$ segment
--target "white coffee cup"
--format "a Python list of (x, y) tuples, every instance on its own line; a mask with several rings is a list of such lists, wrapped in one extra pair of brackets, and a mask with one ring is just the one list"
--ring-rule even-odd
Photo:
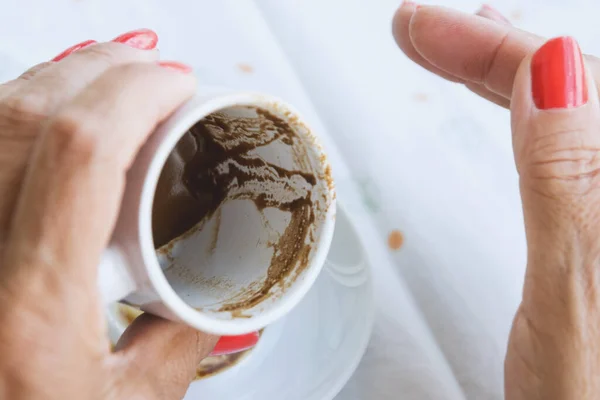
[[(277, 98), (262, 94), (200, 88), (195, 96), (158, 127), (140, 151), (127, 175), (127, 183), (117, 224), (110, 244), (103, 256), (99, 269), (99, 287), (106, 304), (120, 300), (167, 319), (183, 322), (205, 332), (221, 335), (237, 335), (259, 330), (285, 315), (303, 298), (315, 281), (325, 261), (333, 234), (335, 215), (335, 195), (327, 158), (313, 133), (294, 109)], [(309, 231), (303, 229), (304, 239), (295, 244), (305, 247), (302, 256), (287, 265), (288, 271), (275, 276), (282, 278), (274, 285), (265, 283), (274, 259), (287, 245), (281, 241), (288, 223), (291, 213), (268, 207), (260, 209), (250, 199), (239, 198), (224, 202), (219, 211), (219, 218), (213, 216), (186, 234), (187, 247), (173, 242), (164, 253), (156, 253), (152, 231), (152, 212), (155, 189), (164, 164), (181, 137), (196, 123), (217, 112), (229, 118), (258, 118), (256, 108), (284, 122), (294, 135), (294, 150), (281, 140), (275, 140), (248, 153), (268, 163), (265, 172), (277, 177), (278, 170), (303, 171), (298, 177), (292, 176), (289, 185), (304, 185), (293, 190), (311, 200), (303, 206), (311, 216)], [(314, 184), (308, 186), (301, 178), (306, 175), (315, 177)], [(191, 237), (197, 244), (197, 251), (188, 244)]]

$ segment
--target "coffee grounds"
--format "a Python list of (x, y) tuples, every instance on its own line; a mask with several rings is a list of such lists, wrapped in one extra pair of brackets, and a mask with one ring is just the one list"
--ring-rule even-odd
[[(290, 222), (273, 247), (273, 254), (266, 278), (258, 289), (249, 290), (245, 295), (221, 307), (220, 311), (233, 311), (251, 308), (272, 294), (271, 289), (281, 282), (295, 270), (297, 275), (307, 266), (311, 247), (308, 238), (315, 219), (313, 203), (311, 195), (317, 180), (314, 174), (296, 170), (289, 170), (268, 162), (252, 151), (278, 140), (290, 146), (300, 146), (300, 139), (287, 122), (269, 112), (255, 107), (248, 107), (256, 113), (257, 117), (234, 117), (219, 112), (211, 114), (192, 127), (181, 139), (169, 157), (158, 181), (153, 208), (153, 232), (156, 249), (167, 248), (172, 240), (201, 228), (228, 200), (241, 199), (251, 200), (260, 212), (269, 206), (292, 214)], [(297, 164), (303, 166), (307, 163), (297, 157)]]

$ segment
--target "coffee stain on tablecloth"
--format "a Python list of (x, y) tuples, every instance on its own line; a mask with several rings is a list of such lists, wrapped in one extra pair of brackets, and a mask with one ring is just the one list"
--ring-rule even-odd
[(387, 241), (388, 245), (388, 246), (391, 250), (396, 251), (400, 249), (403, 246), (404, 242), (404, 235), (398, 230), (392, 230), (388, 235)]

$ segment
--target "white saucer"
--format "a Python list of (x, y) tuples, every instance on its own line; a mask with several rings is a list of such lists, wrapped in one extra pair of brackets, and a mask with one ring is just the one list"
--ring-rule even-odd
[(366, 349), (372, 329), (374, 309), (370, 270), (362, 245), (343, 208), (338, 205), (337, 221), (332, 245), (326, 264), (315, 284), (299, 305), (283, 319), (266, 328), (258, 344), (247, 357), (231, 368), (216, 375), (192, 383), (184, 400), (248, 400), (252, 399), (271, 400), (328, 400), (334, 398), (347, 382), (358, 365)]

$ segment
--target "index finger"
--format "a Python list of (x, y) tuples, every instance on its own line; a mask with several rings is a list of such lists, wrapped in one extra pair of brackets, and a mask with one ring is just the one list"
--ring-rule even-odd
[[(464, 81), (482, 84), (490, 90), (510, 99), (513, 82), (518, 68), (522, 60), (543, 44), (544, 40), (540, 37), (506, 24), (499, 24), (488, 19), (442, 7), (420, 6), (414, 12), (409, 22), (409, 28), (407, 33), (414, 48), (425, 61), (444, 72)], [(393, 24), (406, 24), (406, 19), (396, 18)], [(407, 30), (398, 28), (393, 31), (401, 34)]]

